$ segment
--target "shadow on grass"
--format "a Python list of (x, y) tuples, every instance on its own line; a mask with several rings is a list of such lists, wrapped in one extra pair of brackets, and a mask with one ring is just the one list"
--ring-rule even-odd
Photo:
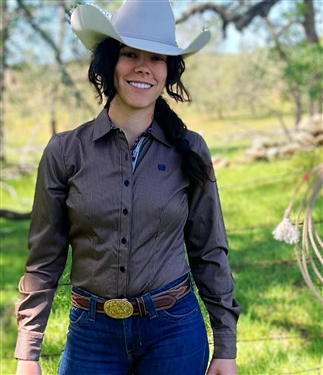
[[(242, 308), (242, 314), (248, 316), (249, 321), (259, 326), (266, 322), (268, 328), (265, 336), (254, 331), (253, 335), (261, 340), (273, 338), (285, 340), (291, 337), (302, 340), (302, 352), (316, 358), (319, 363), (323, 347), (323, 334), (322, 307), (319, 302), (308, 288), (297, 264), (293, 246), (288, 245), (274, 240), (270, 230), (255, 230), (242, 233), (230, 233), (229, 238), (231, 244), (230, 263), (235, 279), (235, 296)], [(242, 335), (250, 334), (242, 329)], [(238, 337), (242, 340), (249, 337)], [(243, 369), (239, 373), (244, 374)], [(253, 372), (245, 372), (251, 374)]]

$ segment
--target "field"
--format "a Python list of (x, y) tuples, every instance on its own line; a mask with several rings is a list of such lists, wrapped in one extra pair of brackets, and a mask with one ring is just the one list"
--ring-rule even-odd
[[(323, 321), (322, 306), (306, 285), (297, 264), (294, 247), (273, 239), (272, 231), (281, 220), (296, 187), (307, 171), (322, 162), (322, 149), (296, 155), (288, 159), (247, 163), (243, 161), (245, 150), (256, 136), (279, 136), (279, 124), (275, 118), (234, 118), (219, 121), (213, 117), (182, 110), (182, 115), (188, 127), (201, 133), (205, 138), (212, 154), (230, 160), (227, 166), (216, 170), (217, 177), (230, 248), (229, 258), (236, 284), (235, 295), (241, 306), (242, 311), (238, 326), (238, 365), (239, 375), (290, 375), (323, 374)], [(17, 284), (23, 272), (27, 251), (28, 221), (17, 222), (1, 220), (1, 227), (1, 370), (0, 375), (14, 375), (16, 363), (13, 357), (16, 334), (14, 305), (18, 298)], [(14, 122), (7, 136), (7, 147), (8, 161), (3, 167), (4, 184), (1, 193), (1, 207), (26, 212), (31, 209), (35, 179), (35, 169), (31, 169), (31, 174), (24, 173), (19, 179), (14, 177), (15, 163), (24, 160), (26, 165), (36, 162), (50, 135), (33, 129), (26, 119), (26, 130)], [(41, 360), (44, 375), (55, 375), (67, 328), (69, 303), (68, 291), (69, 264), (65, 271), (56, 295), (45, 338)], [(322, 238), (323, 233), (322, 191), (316, 202), (313, 215), (317, 230)], [(285, 122), (292, 126), (292, 119), (287, 117)], [(295, 220), (295, 211), (290, 218)], [(208, 316), (204, 311), (207, 326)], [(210, 346), (214, 345), (210, 335)]]

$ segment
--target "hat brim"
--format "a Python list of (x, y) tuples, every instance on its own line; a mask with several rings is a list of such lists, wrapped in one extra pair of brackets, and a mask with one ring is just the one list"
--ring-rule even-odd
[(120, 35), (115, 29), (105, 14), (98, 8), (92, 5), (86, 5), (81, 5), (75, 8), (71, 16), (71, 27), (77, 36), (87, 49), (93, 51), (98, 44), (107, 38), (113, 38), (126, 45), (134, 48), (150, 52), (173, 56), (177, 56), (181, 55), (184, 58), (194, 54), (204, 47), (209, 41), (211, 35), (209, 31), (202, 32), (188, 47), (184, 49), (171, 45), (145, 39), (133, 38)]

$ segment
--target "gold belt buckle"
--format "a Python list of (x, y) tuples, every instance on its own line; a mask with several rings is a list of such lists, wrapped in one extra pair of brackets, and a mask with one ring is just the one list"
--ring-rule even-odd
[(107, 315), (112, 318), (117, 319), (124, 319), (130, 317), (133, 313), (133, 306), (128, 300), (124, 299), (109, 299), (111, 300), (107, 300), (104, 304), (104, 310)]

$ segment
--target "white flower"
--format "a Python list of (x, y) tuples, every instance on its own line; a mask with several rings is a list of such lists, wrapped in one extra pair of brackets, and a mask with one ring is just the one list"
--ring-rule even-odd
[(293, 245), (299, 242), (299, 238), (300, 234), (298, 229), (293, 226), (289, 219), (290, 218), (285, 217), (280, 224), (279, 223), (273, 232), (272, 231), (274, 238), (275, 239), (279, 241), (283, 241), (289, 244)]

